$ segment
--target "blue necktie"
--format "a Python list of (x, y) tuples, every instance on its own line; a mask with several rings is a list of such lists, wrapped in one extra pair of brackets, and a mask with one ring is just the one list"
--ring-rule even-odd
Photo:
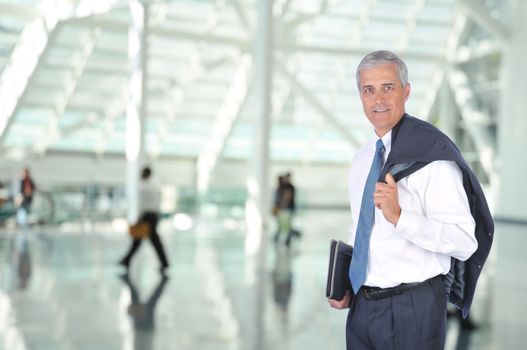
[(350, 279), (355, 295), (365, 281), (368, 258), (369, 245), (374, 218), (374, 206), (373, 195), (380, 173), (383, 161), (383, 153), (385, 148), (381, 138), (376, 142), (376, 152), (368, 175), (363, 194), (359, 218), (354, 244), (353, 255), (350, 266), (349, 273)]

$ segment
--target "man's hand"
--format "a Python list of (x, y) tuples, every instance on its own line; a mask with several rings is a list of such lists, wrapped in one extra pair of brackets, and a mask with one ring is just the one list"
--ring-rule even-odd
[(351, 296), (350, 291), (348, 290), (342, 300), (328, 299), (328, 301), (331, 307), (338, 309), (344, 309), (349, 307), (350, 300)]
[(401, 209), (399, 205), (398, 198), (398, 192), (397, 185), (393, 177), (390, 173), (387, 173), (385, 179), (387, 183), (378, 182), (376, 185), (374, 195), (374, 203), (377, 208), (381, 209), (386, 220), (395, 225), (396, 225), (399, 219), (401, 213)]

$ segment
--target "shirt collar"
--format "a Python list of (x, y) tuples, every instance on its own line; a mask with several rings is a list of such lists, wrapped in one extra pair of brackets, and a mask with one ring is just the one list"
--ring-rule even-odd
[[(391, 130), (385, 134), (381, 139), (385, 147), (384, 156), (385, 161), (389, 153), (391, 149), (392, 135), (392, 130)], [(376, 134), (375, 136), (371, 141), (373, 152), (375, 151), (375, 145), (377, 141), (379, 138)]]
[[(385, 154), (389, 152), (392, 147), (392, 130), (390, 130), (381, 138), (382, 142), (384, 145), (384, 152)], [(376, 134), (374, 138), (370, 140), (370, 144), (371, 144), (374, 150), (375, 150), (375, 144), (379, 138)]]
[(385, 147), (385, 153), (384, 151), (385, 158), (386, 160), (387, 153), (388, 155), (391, 149), (392, 134), (392, 130), (391, 130), (385, 134), (382, 138), (382, 141)]

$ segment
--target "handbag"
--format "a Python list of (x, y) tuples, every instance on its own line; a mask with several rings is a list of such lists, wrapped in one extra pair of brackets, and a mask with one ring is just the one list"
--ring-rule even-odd
[(148, 237), (150, 234), (150, 227), (149, 223), (145, 222), (137, 222), (139, 223), (129, 225), (129, 234), (135, 239), (142, 239)]

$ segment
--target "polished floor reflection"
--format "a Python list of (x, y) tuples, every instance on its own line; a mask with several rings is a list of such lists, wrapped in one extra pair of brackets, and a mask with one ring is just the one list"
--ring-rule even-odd
[[(189, 349), (196, 350), (249, 349), (297, 350), (316, 349), (344, 349), (344, 325), (346, 313), (328, 308), (324, 295), (329, 238), (345, 239), (349, 217), (346, 211), (307, 211), (297, 216), (296, 225), (302, 232), (302, 237), (294, 241), (289, 249), (280, 244), (274, 245), (269, 232), (263, 258), (245, 255), (245, 231), (243, 223), (223, 218), (197, 220), (191, 230), (178, 232), (166, 222), (161, 231), (171, 265), (165, 275), (159, 274), (157, 258), (150, 244), (144, 244), (133, 261), (129, 273), (116, 263), (128, 247), (128, 236), (103, 225), (89, 230), (48, 228), (0, 229), (0, 350), (62, 350), (91, 349), (112, 350)], [(527, 263), (525, 226), (498, 223), (494, 248), (478, 287), (471, 319), (479, 326), (475, 331), (462, 330), (455, 315), (449, 319), (447, 349), (520, 349), (527, 343), (527, 304), (522, 299), (527, 293), (527, 281), (523, 278)]]

